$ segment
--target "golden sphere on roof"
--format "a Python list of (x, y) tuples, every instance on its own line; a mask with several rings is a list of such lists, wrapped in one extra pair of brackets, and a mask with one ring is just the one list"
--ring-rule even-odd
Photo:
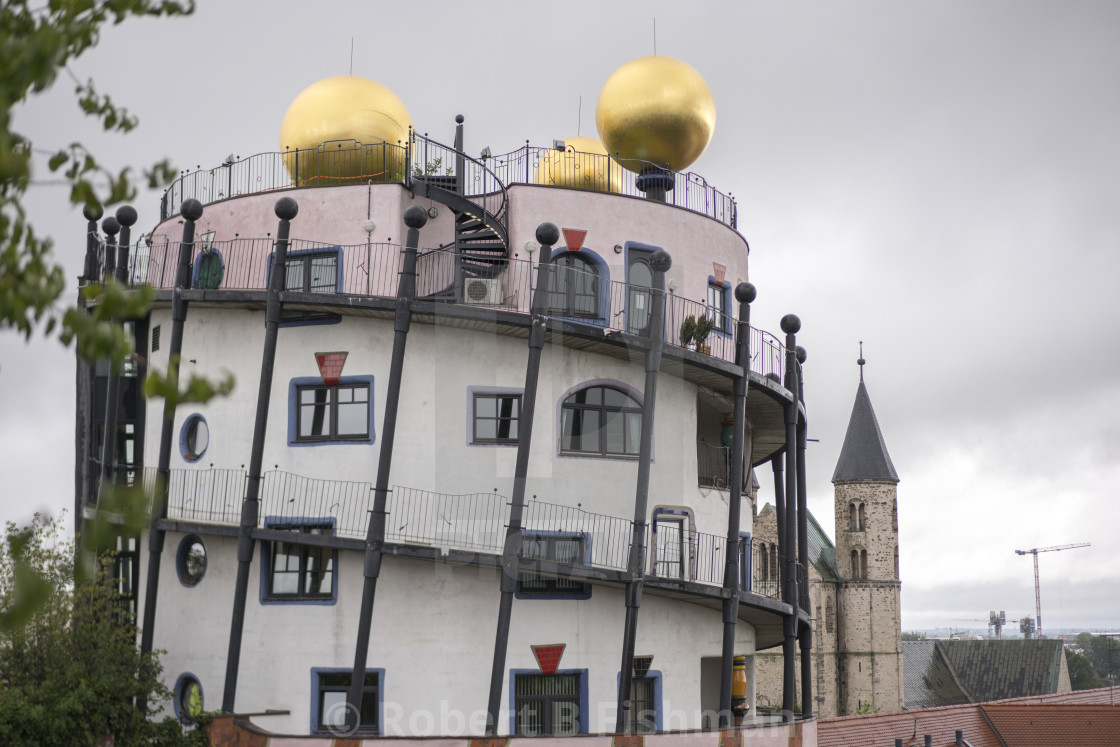
[(643, 166), (626, 159), (639, 159), (680, 171), (692, 164), (705, 150), (714, 132), (716, 110), (710, 89), (697, 71), (682, 61), (665, 56), (649, 56), (630, 61), (620, 67), (608, 78), (599, 96), (596, 109), (596, 122), (599, 134), (609, 153), (616, 155), (630, 171), (640, 172)]
[(587, 137), (572, 137), (564, 140), (565, 150), (550, 149), (541, 154), (535, 177), (535, 184), (621, 193), (623, 186), (622, 168), (610, 158), (603, 144), (598, 139)]
[(412, 121), (405, 106), (391, 90), (376, 81), (357, 76), (337, 76), (318, 81), (304, 89), (289, 106), (280, 128), (280, 146), (288, 173), (298, 185), (359, 182), (370, 180), (389, 181), (403, 179), (405, 164), (405, 149)]

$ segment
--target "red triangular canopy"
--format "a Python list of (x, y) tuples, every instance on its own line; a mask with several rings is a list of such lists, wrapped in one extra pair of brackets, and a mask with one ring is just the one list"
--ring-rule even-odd
[(582, 247), (588, 230), (582, 229), (561, 228), (569, 251), (579, 251)]
[(542, 674), (547, 675), (551, 675), (556, 673), (561, 658), (567, 644), (558, 644), (535, 645), (531, 647), (536, 658)]

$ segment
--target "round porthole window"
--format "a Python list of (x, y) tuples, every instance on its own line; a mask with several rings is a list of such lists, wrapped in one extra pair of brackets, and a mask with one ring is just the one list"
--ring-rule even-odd
[(194, 723), (203, 711), (203, 693), (201, 685), (197, 677), (190, 673), (183, 673), (178, 679), (175, 688), (174, 705), (177, 717), (184, 723)]
[(177, 571), (179, 579), (183, 585), (190, 587), (197, 585), (204, 575), (207, 567), (207, 559), (205, 545), (199, 537), (194, 535), (189, 535), (182, 540), (179, 547), (176, 560)]
[(209, 432), (206, 420), (200, 414), (192, 414), (184, 422), (180, 436), (180, 447), (183, 458), (187, 461), (193, 462), (201, 458), (207, 450), (209, 442)]

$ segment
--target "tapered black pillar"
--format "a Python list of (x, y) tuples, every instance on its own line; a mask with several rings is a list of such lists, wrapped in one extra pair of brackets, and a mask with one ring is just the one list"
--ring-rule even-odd
[[(161, 559), (165, 536), (160, 524), (167, 512), (170, 461), (175, 409), (175, 403), (165, 399), (161, 424), (161, 435), (157, 466), (157, 478), (149, 525), (149, 554), (146, 572), (145, 598), (141, 634), (141, 654), (152, 652)], [(203, 215), (203, 205), (193, 198), (183, 201), (180, 212), (184, 222), (172, 299), (172, 323), (168, 354), (168, 381), (177, 388), (178, 384), (178, 361), (181, 355), (185, 322), (188, 308), (186, 300), (182, 296), (182, 291), (190, 285), (190, 264), (194, 241), (195, 223)], [(147, 703), (138, 700), (138, 707), (143, 711)]]
[[(799, 587), (800, 596), (799, 605), (801, 609), (811, 610), (808, 576), (809, 561), (808, 540), (808, 526), (806, 464), (807, 420), (803, 413), (799, 418), (797, 432), (797, 494), (798, 550), (799, 565), (803, 570), (804, 576)], [(812, 647), (812, 624), (805, 624), (799, 631), (801, 682), (802, 718), (811, 718), (813, 714), (812, 671), (811, 651)], [(805, 404), (803, 365), (807, 358), (807, 353), (803, 347), (797, 345), (796, 352), (798, 375), (798, 396), (803, 409)]]
[(751, 283), (739, 283), (734, 292), (739, 304), (735, 364), (741, 368), (733, 383), (734, 395), (733, 432), (729, 494), (729, 509), (725, 568), (723, 586), (726, 594), (723, 605), (723, 633), (721, 667), (719, 718), (720, 727), (732, 724), (732, 684), (735, 638), (741, 583), (740, 557), (741, 553), (740, 525), (741, 521), (741, 492), (743, 480), (746, 420), (746, 402), (750, 372), (749, 327), (750, 303), (756, 298), (756, 289)]
[[(99, 505), (101, 492), (112, 480), (112, 462), (115, 452), (115, 437), (117, 426), (117, 408), (115, 404), (118, 398), (120, 365), (116, 363), (111, 363), (107, 381), (107, 407), (102, 435), (100, 473), (100, 478), (97, 492)], [(102, 228), (107, 237), (105, 250), (106, 264), (104, 281), (109, 281), (114, 274), (117, 235), (122, 227), (114, 216), (108, 216), (102, 222)]]
[(651, 255), (650, 264), (653, 274), (653, 283), (650, 289), (652, 304), (649, 326), (649, 348), (645, 357), (645, 382), (633, 529), (627, 567), (630, 579), (626, 587), (626, 610), (616, 715), (616, 733), (628, 732), (630, 727), (630, 695), (632, 682), (634, 651), (639, 611), (643, 587), (643, 570), (645, 555), (646, 519), (656, 399), (657, 379), (660, 366), (664, 334), (665, 274), (672, 264), (670, 254), (661, 248)]
[(417, 248), (419, 240), (419, 230), (427, 222), (427, 213), (419, 205), (412, 205), (403, 213), (407, 230), (402, 271), (399, 281), (394, 322), (394, 339), (387, 390), (377, 473), (374, 490), (374, 500), (367, 531), (364, 565), (363, 591), (352, 676), (347, 698), (347, 726), (351, 733), (358, 730), (377, 581), (379, 576), (385, 535), (388, 489), (407, 338), (411, 320), (411, 302), (415, 297)]
[(513, 599), (517, 584), (519, 560), (522, 538), (521, 531), (525, 492), (540, 366), (546, 331), (548, 293), (551, 286), (549, 273), (552, 247), (559, 238), (559, 230), (553, 223), (543, 223), (537, 227), (536, 238), (540, 246), (536, 287), (532, 298), (531, 313), (532, 322), (529, 335), (529, 352), (518, 426), (518, 442), (510, 516), (505, 539), (501, 564), (501, 597), (497, 624), (488, 702), (487, 734), (497, 734)]
[(781, 326), (786, 335), (786, 376), (785, 385), (791, 395), (790, 401), (785, 407), (786, 438), (785, 443), (785, 506), (784, 539), (782, 551), (786, 573), (783, 586), (783, 599), (792, 609), (784, 621), (783, 660), (783, 720), (793, 721), (796, 698), (796, 653), (799, 599), (797, 553), (797, 429), (799, 406), (799, 393), (796, 354), (796, 333), (800, 327), (800, 320), (794, 315), (790, 314), (782, 317)]
[[(115, 481), (117, 437), (117, 423), (120, 405), (121, 363), (112, 361), (108, 375), (106, 399), (106, 420), (102, 446), (101, 487), (109, 486)], [(121, 284), (127, 283), (130, 234), (131, 227), (137, 221), (137, 212), (130, 206), (122, 206), (117, 210), (115, 219), (111, 217), (105, 220), (106, 232), (111, 235), (117, 231), (110, 231), (110, 220), (119, 232), (114, 275), (114, 279)], [(106, 250), (112, 247), (111, 241)]]
[(87, 220), (87, 231), (86, 254), (82, 279), (83, 283), (90, 283), (99, 281), (100, 263), (98, 259), (98, 227), (97, 222), (103, 215), (103, 209), (99, 206), (87, 206), (83, 207), (83, 215)]
[(282, 307), (279, 294), (284, 288), (290, 223), (298, 214), (298, 204), (291, 197), (283, 197), (275, 203), (274, 212), (279, 220), (266, 303), (265, 336), (246, 495), (242, 505), (238, 543), (238, 564), (222, 704), (222, 711), (230, 714), (234, 711), (249, 578), (254, 547), (252, 533), (257, 525), (259, 514), (259, 497), (264, 447)]

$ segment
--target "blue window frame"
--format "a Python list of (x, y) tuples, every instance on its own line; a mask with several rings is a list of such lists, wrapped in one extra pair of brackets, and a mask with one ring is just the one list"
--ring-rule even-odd
[[(582, 532), (533, 531), (527, 530), (522, 532), (521, 558), (540, 559), (573, 565), (591, 565), (591, 537)], [(518, 599), (587, 599), (591, 597), (591, 585), (577, 579), (551, 576), (525, 571), (519, 574), (518, 586), (515, 594)]]
[(731, 333), (732, 316), (729, 304), (730, 295), (730, 282), (719, 283), (714, 276), (709, 276), (708, 280), (706, 301), (707, 315), (714, 323), (713, 331), (725, 333)]
[(224, 278), (225, 266), (224, 259), (220, 251), (212, 248), (199, 252), (193, 264), (191, 284), (192, 288), (208, 290), (219, 289)]
[(577, 252), (569, 251), (565, 246), (553, 250), (550, 260), (552, 264), (548, 300), (549, 313), (554, 316), (600, 326), (608, 325), (610, 303), (610, 278), (608, 265), (598, 254), (584, 247)]
[(536, 669), (512, 669), (510, 673), (509, 693), (510, 711), (510, 734), (517, 735), (550, 734), (554, 735), (588, 733), (588, 669), (558, 670), (554, 675), (545, 675)]
[(288, 446), (314, 446), (348, 444), (374, 444), (374, 376), (349, 376), (340, 378), (337, 385), (325, 385), (320, 377), (297, 377), (290, 380), (288, 396)]
[(204, 694), (199, 678), (190, 672), (184, 672), (178, 678), (174, 689), (173, 706), (175, 714), (181, 723), (192, 724), (204, 711)]
[[(310, 729), (312, 734), (351, 735), (347, 723), (347, 693), (352, 680), (352, 668), (311, 668), (311, 708)], [(383, 720), (383, 691), (385, 670), (381, 668), (366, 669), (360, 718), (357, 734), (368, 735), (380, 733), (380, 727)]]
[[(644, 677), (632, 676), (631, 693), (630, 726), (631, 733), (639, 734), (661, 731), (663, 727), (662, 706), (663, 699), (662, 674), (661, 670), (649, 670)], [(621, 676), (616, 675), (616, 689)]]
[[(344, 282), (344, 254), (341, 246), (288, 251), (286, 257), (283, 290), (315, 294), (334, 294), (343, 292)], [(297, 326), (311, 324), (328, 324), (341, 322), (341, 315), (323, 312), (291, 310), (284, 308), (281, 313), (282, 326)], [(275, 254), (271, 253), (268, 258), (266, 280), (271, 277), (271, 271)]]
[(265, 528), (292, 532), (292, 541), (261, 541), (260, 604), (296, 604), (333, 605), (337, 602), (338, 584), (338, 549), (315, 544), (300, 543), (300, 535), (335, 536), (336, 524), (334, 517), (270, 517), (265, 518)]

